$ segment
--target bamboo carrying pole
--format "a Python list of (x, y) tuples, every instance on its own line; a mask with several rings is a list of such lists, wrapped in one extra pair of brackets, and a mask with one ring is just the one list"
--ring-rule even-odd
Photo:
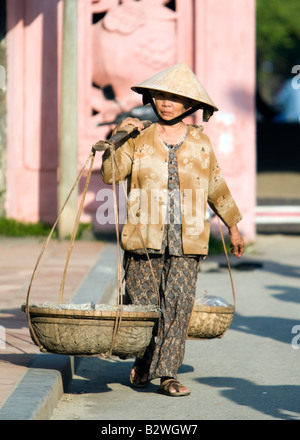
[[(77, 139), (77, 0), (64, 0), (63, 5), (63, 29), (62, 62), (61, 97), (60, 122), (59, 170), (58, 203), (58, 212), (60, 211), (72, 185), (76, 178), (78, 170), (77, 158), (78, 154)], [(70, 198), (67, 205), (61, 215), (58, 225), (58, 233), (60, 238), (65, 238), (71, 235), (78, 207), (78, 189), (76, 188)]]

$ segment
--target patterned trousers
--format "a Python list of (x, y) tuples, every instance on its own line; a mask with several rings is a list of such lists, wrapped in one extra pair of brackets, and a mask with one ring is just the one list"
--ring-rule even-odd
[[(167, 251), (164, 255), (150, 255), (153, 270), (159, 291), (162, 316), (155, 328), (151, 342), (144, 352), (139, 354), (138, 358), (149, 370), (149, 380), (159, 377), (168, 376), (176, 378), (178, 369), (183, 362), (185, 350), (186, 334), (194, 302), (196, 287), (199, 262), (199, 257), (192, 257), (170, 256)], [(147, 305), (151, 304), (158, 305), (158, 300), (150, 265), (146, 256), (125, 251), (124, 263), (126, 287), (125, 292), (125, 301), (130, 304)]]

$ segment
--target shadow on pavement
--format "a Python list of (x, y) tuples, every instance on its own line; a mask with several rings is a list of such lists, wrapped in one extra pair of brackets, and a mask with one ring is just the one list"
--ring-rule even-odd
[(246, 406), (266, 415), (279, 419), (290, 420), (299, 420), (300, 416), (300, 386), (290, 385), (257, 385), (250, 381), (244, 379), (231, 377), (208, 377), (195, 379), (200, 383), (208, 386), (222, 389), (220, 392), (222, 396), (228, 399), (239, 406)]

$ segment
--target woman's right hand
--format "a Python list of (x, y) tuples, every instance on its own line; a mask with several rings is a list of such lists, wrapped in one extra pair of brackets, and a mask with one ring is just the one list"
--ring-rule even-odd
[(140, 131), (142, 131), (144, 128), (144, 124), (137, 118), (127, 117), (129, 118), (126, 118), (119, 124), (114, 129), (112, 134), (114, 134), (118, 131), (124, 127), (128, 125), (131, 125), (135, 127)]

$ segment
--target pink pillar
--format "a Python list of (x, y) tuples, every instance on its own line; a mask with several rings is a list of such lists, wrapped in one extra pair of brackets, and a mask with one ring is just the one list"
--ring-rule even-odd
[(205, 132), (209, 135), (219, 162), (233, 195), (237, 202), (243, 214), (243, 219), (239, 226), (248, 242), (254, 240), (255, 236), (256, 176), (256, 143), (255, 134), (256, 130), (255, 113), (255, 0), (229, 0), (195, 0), (195, 6), (196, 38), (195, 43), (196, 47), (195, 52), (196, 56), (195, 65), (196, 73), (219, 110), (214, 115), (208, 123), (202, 123), (199, 112), (198, 123), (204, 125)]
[(7, 108), (8, 117), (7, 124), (7, 183), (6, 206), (7, 216), (13, 218), (24, 221), (52, 221), (56, 218), (57, 204), (57, 162), (58, 140), (58, 6), (59, 0), (50, 1), (44, 0), (10, 0), (7, 4), (7, 55), (8, 63)]

